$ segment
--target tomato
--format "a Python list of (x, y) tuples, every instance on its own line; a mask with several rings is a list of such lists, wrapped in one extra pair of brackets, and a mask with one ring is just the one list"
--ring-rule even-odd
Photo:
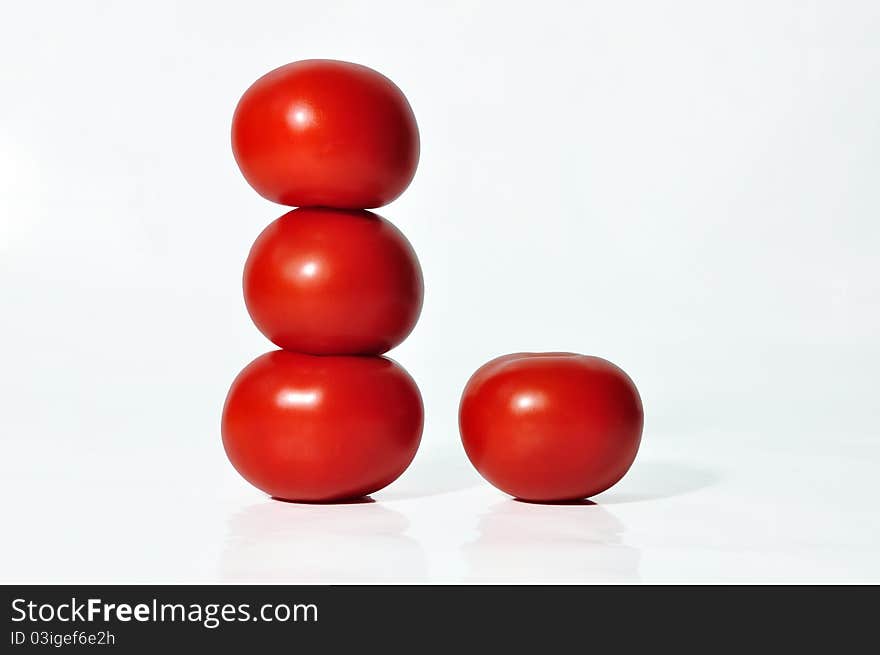
[(357, 498), (374, 492), (390, 484), (406, 469), (418, 449), (423, 425), (423, 406), (418, 388), (404, 369), (385, 357), (326, 356), (322, 357), (284, 351), (274, 351), (259, 356), (239, 373), (229, 390), (222, 416), (223, 445), (233, 466), (249, 482), (274, 498), (297, 501), (322, 502)]
[(525, 500), (549, 502), (587, 498), (606, 490), (622, 478), (633, 462), (640, 443), (643, 425), (643, 409), (637, 389), (625, 372), (604, 359), (571, 353), (519, 353), (496, 358), (476, 371), (464, 389), (459, 411), (460, 430), (466, 453), (477, 470), (493, 485), (512, 496)]
[(324, 206), (340, 208), (376, 208), (390, 203), (406, 189), (415, 174), (420, 150), (418, 129), (412, 109), (400, 89), (386, 77), (365, 66), (335, 60), (304, 60), (285, 65), (266, 74), (245, 91), (235, 110), (232, 123), (232, 145), (234, 156), (244, 177), (259, 194), (272, 201), (289, 206)]
[(243, 283), (246, 305), (255, 324), (272, 342), (285, 349), (314, 354), (381, 354), (404, 340), (413, 328), (421, 311), (423, 296), (423, 278), (417, 258), (410, 244), (400, 231), (380, 216), (364, 211), (301, 208), (289, 212), (266, 227), (252, 247), (244, 269)]

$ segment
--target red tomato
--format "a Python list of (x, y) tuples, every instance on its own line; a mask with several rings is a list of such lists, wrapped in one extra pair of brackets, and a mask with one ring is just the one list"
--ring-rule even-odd
[(259, 194), (272, 201), (291, 206), (324, 206), (342, 208), (376, 208), (390, 203), (406, 189), (415, 174), (420, 148), (417, 124), (407, 99), (396, 85), (378, 72), (362, 65), (332, 60), (304, 60), (285, 65), (266, 74), (245, 91), (236, 108), (232, 124), (232, 144), (234, 156), (246, 180)]
[(246, 480), (271, 496), (286, 500), (320, 502), (357, 498), (379, 490), (394, 481), (411, 463), (420, 442), (423, 423), (423, 407), (418, 387), (403, 368), (385, 357), (317, 356), (274, 350), (257, 358), (238, 374), (228, 393), (222, 416), (223, 445), (232, 464)]
[(519, 353), (496, 358), (477, 370), (466, 385), (459, 410), (460, 431), (466, 452), (476, 469), (494, 486), (520, 499), (536, 501), (560, 501), (586, 498), (604, 491), (620, 480), (634, 461), (640, 442), (643, 424), (643, 410), (638, 391), (629, 377), (615, 365), (600, 358), (569, 353)]
[(366, 211), (301, 208), (288, 213), (273, 222), (261, 233), (252, 247), (245, 266), (243, 283), (246, 305), (257, 327), (273, 342), (284, 349), (313, 354), (381, 354), (404, 340), (414, 327), (421, 310), (423, 295), (422, 273), (414, 250), (401, 232), (385, 219)]

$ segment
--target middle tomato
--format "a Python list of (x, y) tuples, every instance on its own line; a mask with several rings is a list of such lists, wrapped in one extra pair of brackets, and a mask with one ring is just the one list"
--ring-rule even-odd
[(404, 340), (412, 330), (419, 316), (423, 300), (423, 277), (415, 252), (403, 234), (387, 220), (369, 211), (316, 208), (301, 208), (286, 213), (266, 227), (253, 244), (244, 269), (243, 284), (245, 301), (251, 317), (259, 330), (274, 343), (283, 349), (312, 354), (382, 354)]

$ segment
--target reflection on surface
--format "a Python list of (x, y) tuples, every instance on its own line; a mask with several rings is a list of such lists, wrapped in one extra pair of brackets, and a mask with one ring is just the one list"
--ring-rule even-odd
[(337, 580), (353, 583), (371, 583), (425, 580), (427, 569), (424, 553), (417, 542), (404, 534), (409, 525), (407, 519), (397, 512), (372, 501), (335, 505), (308, 505), (268, 500), (246, 508), (229, 518), (227, 542), (220, 562), (220, 576), (227, 581), (279, 582), (317, 584)]
[(477, 539), (461, 548), (468, 567), (467, 582), (527, 583), (555, 583), (638, 582), (639, 550), (623, 543), (625, 527), (616, 516), (606, 509), (589, 501), (557, 505), (537, 504), (508, 500), (492, 506), (479, 522)]

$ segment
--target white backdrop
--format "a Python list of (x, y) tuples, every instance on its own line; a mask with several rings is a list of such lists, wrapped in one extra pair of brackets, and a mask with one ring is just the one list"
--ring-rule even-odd
[[(0, 404), (1, 582), (385, 581), (880, 582), (877, 367), (880, 362), (880, 6), (872, 2), (540, 2), (285, 2), (17, 3), (0, 20)], [(271, 346), (250, 323), (241, 297), (240, 272), (252, 240), (283, 208), (258, 197), (241, 178), (230, 152), (229, 122), (240, 93), (259, 75), (288, 61), (316, 56), (372, 65), (406, 92), (420, 124), (423, 156), (414, 182), (398, 201), (378, 211), (401, 227), (419, 254), (427, 283), (423, 315), (412, 336), (392, 353), (420, 383), (427, 412), (422, 449), (407, 475), (365, 505), (301, 506), (270, 502), (235, 475), (220, 446), (219, 415), (227, 387), (240, 368)], [(457, 436), (457, 396), (473, 369), (497, 354), (523, 350), (572, 350), (607, 357), (626, 369), (639, 386), (647, 412), (643, 448), (629, 476), (591, 505), (543, 507), (516, 503), (482, 482), (466, 461)]]

